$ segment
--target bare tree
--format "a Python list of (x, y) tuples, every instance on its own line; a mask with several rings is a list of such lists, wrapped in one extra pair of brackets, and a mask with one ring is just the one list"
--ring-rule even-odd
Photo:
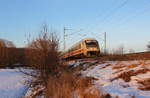
[(5, 47), (5, 44), (3, 40), (1, 38), (0, 43), (0, 47)]
[(124, 49), (124, 45), (120, 45), (114, 52), (113, 54), (122, 55), (123, 55), (125, 50)]
[(8, 58), (7, 49), (6, 48), (0, 47), (0, 67), (5, 67), (7, 63), (7, 59), (8, 61), (7, 56)]
[(1, 67), (7, 67), (5, 66), (13, 68), (13, 66), (16, 62), (16, 49), (14, 44), (13, 43), (13, 42), (1, 39), (0, 40), (0, 63)]
[(60, 63), (59, 61), (58, 44), (59, 40), (58, 39), (55, 32), (50, 32), (49, 34), (47, 25), (43, 25), (42, 30), (39, 36), (40, 37), (38, 37), (34, 40), (32, 40), (32, 41), (28, 43), (26, 51), (26, 55), (27, 61), (29, 64), (31, 66), (36, 69), (40, 72), (40, 77), (44, 83), (44, 85), (47, 85), (48, 77), (51, 73), (52, 74), (54, 75), (58, 73), (58, 69), (61, 67), (59, 67)]
[(16, 47), (12, 41), (4, 40), (5, 39), (0, 39), (0, 47), (11, 48), (15, 48)]
[(147, 50), (150, 51), (150, 41), (147, 45)]
[(129, 49), (129, 53), (135, 53), (135, 50), (133, 49)]

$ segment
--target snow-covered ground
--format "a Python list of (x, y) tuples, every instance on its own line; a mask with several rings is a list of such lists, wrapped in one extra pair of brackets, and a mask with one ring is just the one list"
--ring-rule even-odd
[(25, 83), (27, 79), (28, 80), (32, 78), (30, 77), (29, 77), (24, 74), (18, 71), (20, 70), (16, 69), (0, 69), (0, 98), (22, 98), (25, 94), (28, 89), (28, 87)]
[(89, 76), (99, 79), (95, 81), (95, 86), (96, 86), (101, 89), (102, 89), (107, 92), (114, 96), (118, 96), (121, 98), (130, 98), (134, 96), (137, 98), (150, 98), (150, 61), (104, 61), (106, 62), (96, 61), (87, 62), (81, 61), (83, 62), (76, 62), (71, 64), (72, 66), (74, 65), (75, 67), (80, 66), (84, 66), (83, 70), (80, 71), (80, 73), (84, 76)]
[[(71, 62), (71, 67), (74, 67), (83, 66), (82, 70), (78, 71), (84, 76), (88, 76), (93, 77), (98, 79), (99, 80), (95, 80), (95, 85), (93, 86), (99, 88), (99, 89), (109, 93), (113, 96), (117, 96), (120, 98), (131, 98), (134, 96), (137, 98), (150, 98), (150, 61), (107, 61), (101, 62), (103, 61), (94, 60), (96, 61), (83, 61)], [(31, 80), (31, 77), (27, 76), (20, 72), (19, 71), (18, 69), (0, 69), (0, 98), (21, 98), (26, 95), (27, 96), (33, 93), (30, 89), (28, 90), (28, 86), (24, 83), (28, 80)], [(42, 87), (39, 88), (43, 89)], [(39, 97), (42, 98), (44, 97)]]

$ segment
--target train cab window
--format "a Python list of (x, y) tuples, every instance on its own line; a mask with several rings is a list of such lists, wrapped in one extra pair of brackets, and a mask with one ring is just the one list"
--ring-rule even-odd
[(95, 40), (86, 40), (85, 42), (87, 47), (97, 47), (98, 46), (98, 42)]

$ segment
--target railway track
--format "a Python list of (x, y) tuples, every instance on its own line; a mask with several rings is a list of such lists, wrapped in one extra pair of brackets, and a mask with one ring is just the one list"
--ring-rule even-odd
[(71, 62), (82, 61), (86, 61), (101, 60), (101, 61), (105, 60), (118, 61), (116, 60), (121, 61), (126, 60), (124, 61), (133, 60), (150, 60), (150, 52), (139, 52), (137, 53), (132, 53), (120, 55), (104, 55), (99, 57), (85, 58), (76, 58), (65, 61), (67, 62)]

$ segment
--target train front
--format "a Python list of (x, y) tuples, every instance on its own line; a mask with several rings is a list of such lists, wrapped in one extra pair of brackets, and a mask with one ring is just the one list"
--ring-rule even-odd
[(86, 53), (86, 57), (94, 57), (99, 55), (100, 54), (100, 50), (99, 45), (97, 40), (93, 39), (88, 39), (86, 40), (85, 41)]

